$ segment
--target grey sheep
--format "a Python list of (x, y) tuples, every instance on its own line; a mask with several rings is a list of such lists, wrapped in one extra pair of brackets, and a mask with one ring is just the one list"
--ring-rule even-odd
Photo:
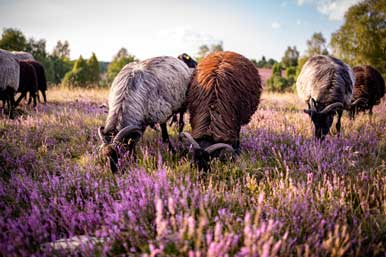
[(342, 61), (336, 58), (329, 56), (318, 55), (310, 58), (304, 65), (297, 79), (296, 84), (297, 92), (299, 97), (308, 104), (308, 109), (303, 111), (309, 115), (315, 127), (315, 137), (323, 139), (328, 134), (333, 122), (334, 114), (338, 113), (338, 119), (336, 124), (336, 128), (339, 134), (341, 126), (341, 117), (344, 109), (349, 109), (351, 102), (353, 90), (353, 86), (355, 83), (355, 76), (351, 68)]
[[(166, 121), (175, 113), (179, 111), (185, 100), (187, 90), (191, 77), (192, 72), (184, 62), (174, 57), (163, 56), (149, 59), (139, 62), (131, 63), (123, 67), (112, 83), (109, 95), (109, 111), (105, 125), (105, 127), (100, 127), (98, 132), (103, 144), (100, 146), (102, 156), (107, 157), (113, 172), (117, 172), (118, 151), (117, 146), (120, 145), (128, 146), (130, 153), (134, 152), (135, 145), (143, 133), (147, 126), (153, 126), (159, 122), (162, 130), (162, 137), (164, 141), (169, 143), (169, 148), (173, 149), (170, 142), (166, 126)], [(126, 143), (130, 140), (129, 144)]]
[(11, 116), (15, 107), (15, 102), (14, 97), (18, 89), (19, 83), (20, 68), (18, 62), (11, 56), (6, 51), (0, 50), (0, 98), (3, 102), (3, 109), (6, 103), (8, 104), (9, 115)]

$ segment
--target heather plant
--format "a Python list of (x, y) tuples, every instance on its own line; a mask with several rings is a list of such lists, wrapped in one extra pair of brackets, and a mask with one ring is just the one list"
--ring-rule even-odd
[[(313, 139), (311, 121), (302, 110), (303, 106), (293, 94), (264, 94), (261, 105), (249, 124), (241, 130), (241, 154), (234, 162), (223, 163), (214, 159), (210, 173), (202, 173), (192, 166), (186, 157), (170, 155), (156, 130), (148, 129), (138, 145), (136, 161), (127, 157), (121, 160), (118, 174), (113, 175), (98, 157), (99, 140), (96, 129), (102, 125), (106, 117), (107, 89), (70, 89), (59, 87), (50, 91), (50, 103), (36, 107), (22, 106), (16, 119), (10, 120), (3, 115), (0, 119), (0, 256), (66, 256), (70, 255), (93, 256), (344, 256), (382, 256), (386, 250), (386, 163), (386, 106), (384, 102), (374, 109), (374, 119), (370, 122), (368, 116), (360, 114), (354, 122), (345, 116), (342, 123), (343, 133), (327, 137), (322, 143)], [(177, 144), (177, 132), (170, 128), (173, 143)], [(54, 243), (65, 239), (63, 247), (54, 247)], [(77, 246), (70, 243), (77, 238)]]

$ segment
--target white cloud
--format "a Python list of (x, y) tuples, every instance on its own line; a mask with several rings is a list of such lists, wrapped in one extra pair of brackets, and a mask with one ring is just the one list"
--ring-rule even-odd
[(318, 11), (324, 15), (329, 16), (327, 17), (331, 20), (342, 20), (346, 11), (348, 10), (348, 8), (357, 3), (361, 1), (362, 0), (297, 0), (297, 5), (309, 4), (315, 7)]
[(280, 29), (281, 28), (281, 24), (279, 22), (275, 21), (271, 24), (271, 27), (274, 29)]
[(217, 39), (212, 35), (208, 33), (202, 33), (194, 30), (192, 27), (188, 26), (180, 26), (178, 27), (163, 29), (159, 31), (157, 36), (162, 39), (166, 39), (172, 41), (176, 41), (180, 43), (192, 43), (197, 45), (218, 43), (221, 41)]
[(280, 6), (284, 8), (285, 7), (288, 5), (288, 2), (285, 1), (281, 3)]

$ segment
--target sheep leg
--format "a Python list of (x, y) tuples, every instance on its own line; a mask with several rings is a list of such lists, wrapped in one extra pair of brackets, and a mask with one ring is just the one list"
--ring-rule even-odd
[(41, 92), (43, 96), (44, 102), (45, 103), (47, 103), (46, 95), (46, 91), (44, 90), (42, 91)]
[(40, 99), (39, 91), (38, 90), (36, 94), (38, 102), (41, 103), (42, 103)]
[(179, 130), (178, 130), (180, 134), (182, 132), (185, 124), (184, 121), (184, 116), (185, 110), (183, 110), (179, 112), (180, 117), (179, 118)]
[(168, 143), (169, 149), (172, 153), (175, 153), (175, 151), (170, 141), (167, 129), (167, 127), (166, 123), (161, 123), (163, 124), (160, 124), (162, 134), (162, 138), (164, 143)]
[(37, 103), (36, 98), (36, 93), (34, 93), (33, 95), (32, 93), (33, 103), (33, 107), (36, 107)]
[(18, 105), (22, 99), (26, 96), (27, 92), (22, 92), (18, 99), (17, 99), (15, 103), (15, 107), (18, 106)]
[(175, 123), (177, 123), (177, 115), (175, 114), (171, 116), (173, 117), (172, 118), (169, 124), (169, 126), (171, 126)]
[(338, 137), (340, 135), (341, 123), (341, 119), (343, 112), (343, 110), (339, 110), (337, 111), (338, 115), (338, 119), (336, 125), (336, 129), (338, 133)]
[(372, 123), (373, 119), (373, 113), (372, 108), (374, 107), (370, 107), (369, 111), (369, 115), (370, 123)]

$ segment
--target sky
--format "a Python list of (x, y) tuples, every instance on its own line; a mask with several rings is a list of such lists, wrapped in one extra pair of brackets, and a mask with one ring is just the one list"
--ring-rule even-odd
[(87, 59), (94, 51), (99, 60), (110, 61), (121, 47), (125, 47), (129, 52), (141, 59), (164, 55), (177, 56), (184, 52), (196, 56), (199, 45), (223, 42), (224, 49), (237, 52), (249, 58), (259, 59), (263, 56), (280, 60), (288, 46), (296, 46), (302, 55), (306, 48), (306, 42), (314, 32), (322, 32), (329, 43), (331, 35), (343, 24), (344, 12), (352, 5), (361, 0), (215, 0), (171, 0), (167, 1), (147, 0), (112, 0), (106, 1), (92, 0), (0, 0), (0, 28), (19, 28), (28, 38), (43, 39), (47, 40), (47, 49), (50, 53), (58, 40), (69, 40), (72, 58), (78, 58), (80, 54)]

